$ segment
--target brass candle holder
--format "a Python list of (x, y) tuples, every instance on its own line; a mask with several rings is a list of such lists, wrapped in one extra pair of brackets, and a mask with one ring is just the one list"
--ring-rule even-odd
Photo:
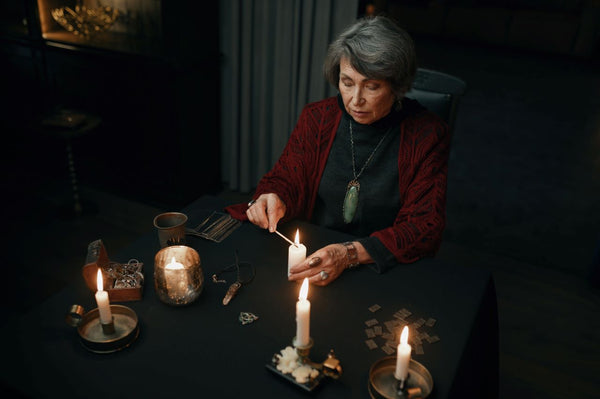
[(102, 323), (102, 321), (100, 321), (100, 322), (104, 335), (111, 335), (115, 333), (116, 332), (114, 324), (114, 316), (112, 316), (111, 319), (112, 320), (108, 323)]
[(275, 354), (272, 358), (270, 363), (267, 363), (266, 367), (276, 374), (284, 378), (296, 386), (304, 390), (311, 392), (317, 388), (326, 377), (337, 379), (341, 376), (343, 371), (340, 360), (336, 356), (332, 348), (326, 359), (321, 362), (315, 362), (310, 359), (310, 352), (314, 344), (313, 338), (310, 338), (308, 344), (304, 345), (298, 345), (296, 337), (293, 337), (292, 343), (294, 350), (297, 355), (297, 365), (309, 367), (317, 372), (316, 376), (308, 378), (306, 382), (299, 382), (295, 376), (291, 373), (282, 372), (278, 367), (281, 357), (279, 354)]
[(389, 356), (376, 361), (371, 367), (369, 373), (369, 382), (368, 387), (371, 398), (376, 399), (424, 399), (428, 397), (433, 389), (433, 380), (427, 368), (413, 359), (410, 359), (408, 375), (405, 380), (397, 380), (394, 374), (396, 367), (396, 356)]
[(76, 327), (82, 345), (88, 350), (95, 353), (110, 353), (118, 351), (130, 346), (137, 338), (139, 334), (139, 325), (137, 316), (135, 312), (127, 306), (110, 304), (112, 316), (111, 323), (101, 323), (98, 308), (94, 308), (86, 314), (82, 306), (76, 304), (71, 306), (66, 317), (66, 323), (73, 327)]
[(336, 357), (333, 349), (331, 349), (327, 357), (323, 362), (317, 363), (312, 361), (309, 357), (310, 351), (314, 343), (311, 337), (307, 346), (300, 346), (296, 345), (296, 337), (294, 337), (293, 341), (292, 341), (301, 362), (321, 371), (327, 376), (334, 379), (338, 379), (342, 374), (343, 371), (340, 360)]
[(305, 363), (311, 360), (307, 357), (310, 353), (311, 348), (314, 346), (314, 342), (312, 338), (309, 338), (309, 341), (307, 345), (302, 346), (298, 344), (297, 336), (292, 339), (292, 344), (296, 351), (302, 363)]

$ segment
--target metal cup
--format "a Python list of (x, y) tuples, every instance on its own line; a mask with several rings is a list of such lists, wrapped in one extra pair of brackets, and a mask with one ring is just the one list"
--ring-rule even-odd
[(185, 245), (185, 227), (188, 219), (185, 214), (177, 212), (167, 212), (158, 215), (153, 219), (154, 227), (157, 229), (159, 241), (161, 248), (173, 245)]

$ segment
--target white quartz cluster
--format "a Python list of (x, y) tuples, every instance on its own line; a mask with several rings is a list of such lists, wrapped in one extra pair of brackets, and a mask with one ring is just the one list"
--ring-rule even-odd
[(284, 374), (292, 374), (292, 375), (298, 383), (305, 383), (312, 379), (318, 377), (319, 371), (308, 365), (300, 364), (298, 355), (295, 349), (290, 346), (288, 346), (280, 351), (281, 354), (277, 354), (278, 363), (276, 368)]

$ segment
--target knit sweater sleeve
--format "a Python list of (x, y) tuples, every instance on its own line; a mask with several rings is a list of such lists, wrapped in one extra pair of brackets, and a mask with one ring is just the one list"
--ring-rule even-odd
[[(427, 256), (433, 256), (440, 246), (446, 218), (445, 213), (448, 163), (450, 136), (446, 122), (427, 111), (423, 111), (406, 123), (403, 127), (403, 140), (400, 145), (398, 165), (399, 169), (399, 184), (402, 203), (394, 221), (390, 227), (372, 233), (371, 236), (376, 238), (392, 253), (398, 263), (410, 263)], [(375, 266), (376, 270), (383, 272), (389, 265), (389, 261)]]
[[(318, 182), (322, 171), (326, 154), (332, 139), (331, 132), (335, 123), (339, 121), (339, 112), (332, 112), (337, 106), (334, 97), (322, 101), (306, 105), (303, 110), (281, 155), (272, 169), (263, 176), (257, 185), (253, 198), (256, 198), (265, 193), (276, 193), (286, 206), (286, 212), (283, 221), (299, 218), (306, 219), (312, 210)], [(243, 220), (247, 219), (245, 214), (246, 204), (238, 204), (225, 208), (233, 217)]]

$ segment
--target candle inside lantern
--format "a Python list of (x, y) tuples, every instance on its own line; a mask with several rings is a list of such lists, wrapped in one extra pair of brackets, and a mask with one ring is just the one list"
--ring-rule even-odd
[(299, 242), (299, 231), (298, 229), (295, 236), (294, 245), (289, 245), (288, 254), (288, 276), (290, 276), (290, 268), (303, 261), (306, 259), (306, 247)]
[(101, 324), (108, 324), (112, 323), (112, 315), (109, 301), (108, 292), (103, 290), (103, 278), (102, 273), (100, 268), (98, 268), (97, 277), (97, 291), (95, 297), (98, 307), (100, 320)]
[(296, 320), (297, 324), (296, 337), (296, 346), (302, 347), (308, 345), (310, 340), (310, 311), (311, 303), (307, 300), (308, 288), (308, 278), (305, 278), (300, 289), (299, 299), (296, 304)]
[(399, 344), (397, 348), (397, 359), (395, 373), (395, 379), (402, 381), (406, 380), (408, 375), (409, 365), (411, 357), (411, 347), (408, 343), (408, 326), (405, 326), (402, 331)]
[(174, 298), (181, 298), (186, 296), (188, 288), (188, 279), (186, 271), (183, 265), (177, 261), (173, 256), (171, 262), (165, 266), (164, 273), (167, 290), (169, 297)]

